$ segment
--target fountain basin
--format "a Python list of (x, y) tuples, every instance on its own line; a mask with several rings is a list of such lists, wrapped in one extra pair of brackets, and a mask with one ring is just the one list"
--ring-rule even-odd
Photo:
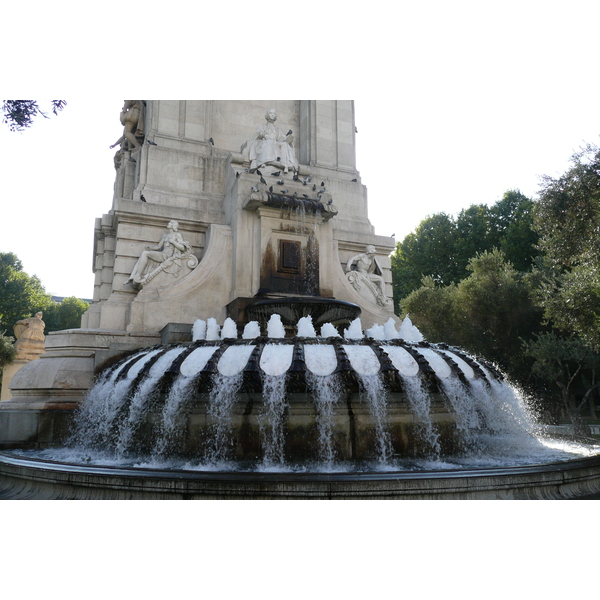
[(0, 453), (0, 499), (335, 499), (462, 499), (580, 499), (600, 497), (600, 455), (566, 462), (513, 467), (449, 471), (336, 473), (224, 473), (113, 467), (99, 467), (65, 464)]
[(588, 498), (600, 493), (600, 447), (594, 443), (567, 446), (544, 436), (519, 395), (492, 366), (446, 345), (405, 341), (390, 330), (384, 340), (376, 327), (365, 337), (359, 327), (349, 327), (343, 339), (330, 327), (322, 328), (332, 337), (317, 337), (310, 320), (300, 320), (296, 338), (283, 338), (283, 324), (270, 323), (271, 337), (261, 337), (259, 328), (248, 327), (240, 340), (227, 322), (219, 336), (214, 323), (197, 327), (197, 341), (145, 348), (122, 358), (100, 374), (76, 416), (69, 438), (50, 439), (30, 450), (23, 446), (0, 454), (0, 498), (267, 498), (416, 498)]
[[(492, 386), (504, 384), (472, 359), (455, 350), (442, 349), (423, 342), (413, 343), (402, 340), (346, 339), (339, 337), (323, 338), (314, 337), (202, 340), (143, 350), (113, 365), (99, 378), (79, 416), (72, 444), (122, 457), (134, 455), (159, 458), (172, 457), (200, 460), (210, 465), (227, 460), (294, 466), (315, 461), (330, 466), (337, 461), (378, 461), (383, 464), (394, 457), (436, 457), (452, 455), (478, 447), (486, 435), (506, 432), (505, 415), (482, 415), (491, 410), (482, 404), (499, 402), (492, 397)], [(460, 392), (469, 399), (459, 406), (452, 395)], [(532, 436), (522, 423), (520, 432), (528, 443)], [(453, 374), (453, 389), (446, 381)]]

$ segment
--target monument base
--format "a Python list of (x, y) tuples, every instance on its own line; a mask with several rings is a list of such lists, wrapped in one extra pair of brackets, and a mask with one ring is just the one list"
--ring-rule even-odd
[(119, 331), (75, 329), (50, 333), (46, 338), (46, 352), (38, 359), (21, 364), (13, 363), (16, 368), (10, 375), (11, 379), (7, 390), (9, 398), (0, 402), (0, 448), (21, 447), (40, 447), (65, 440), (74, 412), (84, 400), (97, 372), (129, 352), (161, 343), (160, 335), (134, 335)]
[(10, 383), (16, 372), (29, 362), (29, 360), (14, 360), (13, 362), (3, 367), (1, 388), (0, 401), (5, 401), (11, 398), (11, 393), (9, 387)]

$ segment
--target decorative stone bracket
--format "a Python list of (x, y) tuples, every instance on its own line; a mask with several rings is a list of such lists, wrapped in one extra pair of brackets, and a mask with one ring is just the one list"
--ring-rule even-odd
[(338, 210), (333, 204), (331, 194), (325, 193), (318, 195), (313, 198), (306, 194), (297, 191), (291, 192), (287, 189), (285, 193), (279, 193), (272, 191), (272, 187), (260, 182), (253, 186), (249, 197), (244, 204), (243, 208), (250, 211), (255, 211), (261, 207), (302, 209), (309, 214), (315, 214), (319, 213), (324, 221), (327, 221), (338, 214)]

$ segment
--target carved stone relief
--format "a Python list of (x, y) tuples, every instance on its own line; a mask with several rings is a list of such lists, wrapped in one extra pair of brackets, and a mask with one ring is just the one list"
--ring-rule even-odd
[(359, 254), (352, 257), (347, 261), (346, 270), (346, 278), (355, 290), (363, 297), (370, 300), (383, 307), (387, 307), (390, 301), (385, 294), (385, 282), (382, 274), (382, 270), (375, 256), (376, 251), (374, 246), (367, 245), (364, 253)]
[(166, 231), (157, 245), (148, 247), (143, 251), (135, 265), (129, 278), (124, 285), (131, 283), (136, 290), (147, 284), (158, 275), (163, 272), (170, 274), (175, 278), (179, 278), (184, 263), (191, 271), (198, 265), (198, 260), (192, 252), (190, 243), (184, 240), (178, 230), (179, 226), (177, 221), (173, 220), (168, 223)]

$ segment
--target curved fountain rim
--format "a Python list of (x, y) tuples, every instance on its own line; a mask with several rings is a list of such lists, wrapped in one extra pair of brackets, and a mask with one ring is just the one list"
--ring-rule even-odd
[(0, 465), (5, 464), (33, 469), (67, 473), (76, 473), (90, 475), (111, 475), (135, 478), (141, 478), (207, 480), (213, 479), (223, 481), (227, 480), (244, 482), (269, 481), (361, 481), (365, 480), (374, 481), (422, 479), (448, 479), (499, 476), (566, 471), (592, 466), (600, 466), (600, 454), (568, 460), (510, 466), (436, 470), (432, 469), (391, 471), (330, 472), (308, 471), (279, 471), (275, 472), (255, 471), (223, 471), (213, 470), (207, 471), (179, 469), (158, 469), (142, 467), (102, 466), (87, 465), (14, 455), (0, 451)]
[(0, 498), (9, 499), (220, 499), (335, 499), (420, 499), (568, 499), (600, 497), (600, 455), (544, 464), (440, 471), (364, 472), (358, 473), (189, 471), (78, 465), (10, 456), (0, 452)]

